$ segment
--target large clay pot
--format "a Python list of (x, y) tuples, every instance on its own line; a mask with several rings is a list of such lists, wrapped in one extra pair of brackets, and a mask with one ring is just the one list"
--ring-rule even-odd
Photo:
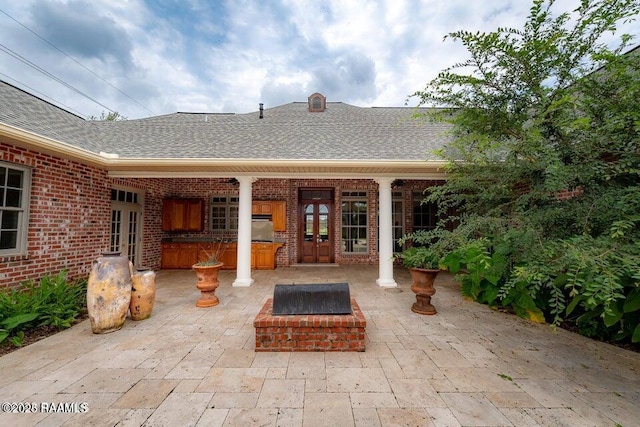
[(106, 252), (93, 263), (87, 285), (87, 307), (93, 333), (99, 334), (112, 332), (118, 330), (123, 326), (129, 307), (131, 296), (131, 282), (132, 268), (131, 264), (126, 256), (120, 256), (120, 252)]
[(212, 307), (219, 304), (219, 300), (217, 296), (215, 296), (215, 291), (219, 285), (218, 275), (223, 263), (218, 263), (213, 265), (193, 265), (193, 268), (196, 274), (198, 280), (196, 286), (201, 292), (200, 298), (196, 302), (196, 307)]
[(429, 315), (433, 315), (437, 313), (436, 309), (431, 303), (431, 298), (435, 293), (434, 282), (440, 270), (432, 269), (410, 268), (410, 272), (412, 276), (413, 282), (411, 289), (416, 295), (416, 301), (412, 306), (412, 311), (419, 314)]
[(147, 271), (138, 271), (133, 274), (132, 278), (131, 299), (129, 307), (132, 320), (142, 320), (150, 318), (155, 301), (156, 287), (154, 271), (145, 270)]

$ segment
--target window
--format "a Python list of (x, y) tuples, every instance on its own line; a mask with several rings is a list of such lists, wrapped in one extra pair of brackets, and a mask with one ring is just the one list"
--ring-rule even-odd
[(352, 253), (359, 254), (368, 252), (367, 211), (367, 192), (342, 191), (341, 212), (342, 221), (341, 228), (341, 247), (343, 253)]
[(30, 188), (30, 182), (31, 172), (29, 168), (14, 165), (2, 162), (0, 162), (0, 255), (17, 255), (26, 253), (28, 218), (28, 211)]
[(436, 227), (438, 220), (437, 206), (434, 202), (422, 203), (424, 196), (420, 193), (413, 193), (413, 231), (424, 230), (431, 230)]
[(111, 189), (111, 201), (116, 201), (128, 203), (138, 203), (138, 194), (135, 192), (125, 190), (115, 189)]
[(213, 196), (211, 200), (210, 230), (215, 233), (227, 234), (232, 233), (237, 233), (238, 227), (239, 196)]
[(393, 192), (392, 197), (392, 205), (393, 249), (394, 253), (402, 252), (403, 248), (402, 246), (398, 244), (398, 240), (405, 234), (404, 221), (404, 202), (402, 196), (402, 192)]
[(310, 112), (321, 112), (325, 111), (326, 107), (326, 97), (319, 93), (315, 93), (308, 97), (308, 107)]

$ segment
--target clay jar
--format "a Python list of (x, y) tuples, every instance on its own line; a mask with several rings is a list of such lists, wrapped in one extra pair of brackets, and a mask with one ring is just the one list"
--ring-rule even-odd
[(106, 252), (93, 263), (87, 285), (87, 308), (93, 333), (100, 334), (112, 332), (118, 330), (123, 326), (129, 307), (131, 296), (131, 264), (126, 256), (120, 256), (120, 252)]
[(131, 319), (136, 321), (150, 318), (155, 301), (156, 287), (155, 278), (155, 274), (153, 271), (145, 270), (134, 272), (132, 278), (131, 299), (129, 307), (130, 311)]

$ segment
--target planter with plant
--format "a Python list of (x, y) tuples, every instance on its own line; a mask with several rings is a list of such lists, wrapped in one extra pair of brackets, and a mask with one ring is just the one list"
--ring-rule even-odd
[(401, 260), (403, 265), (409, 269), (413, 281), (411, 289), (416, 295), (416, 301), (412, 306), (412, 311), (419, 314), (432, 315), (437, 313), (436, 309), (431, 303), (431, 298), (435, 293), (434, 282), (439, 272), (440, 256), (433, 250), (426, 247), (418, 246), (414, 246), (406, 249), (396, 257)]
[(202, 247), (201, 249), (205, 255), (204, 259), (196, 263), (192, 267), (196, 274), (197, 278), (196, 286), (200, 292), (200, 296), (196, 303), (196, 307), (212, 307), (219, 304), (219, 298), (214, 294), (219, 285), (218, 275), (223, 264), (220, 260), (220, 256), (225, 248), (225, 239), (218, 237), (213, 239), (207, 248)]

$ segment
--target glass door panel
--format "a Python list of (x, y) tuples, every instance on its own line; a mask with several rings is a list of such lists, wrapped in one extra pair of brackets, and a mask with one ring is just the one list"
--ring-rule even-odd
[(302, 216), (300, 225), (301, 235), (301, 247), (300, 262), (307, 263), (327, 263), (332, 262), (331, 225), (331, 205), (326, 203), (318, 202), (305, 202), (302, 206)]

